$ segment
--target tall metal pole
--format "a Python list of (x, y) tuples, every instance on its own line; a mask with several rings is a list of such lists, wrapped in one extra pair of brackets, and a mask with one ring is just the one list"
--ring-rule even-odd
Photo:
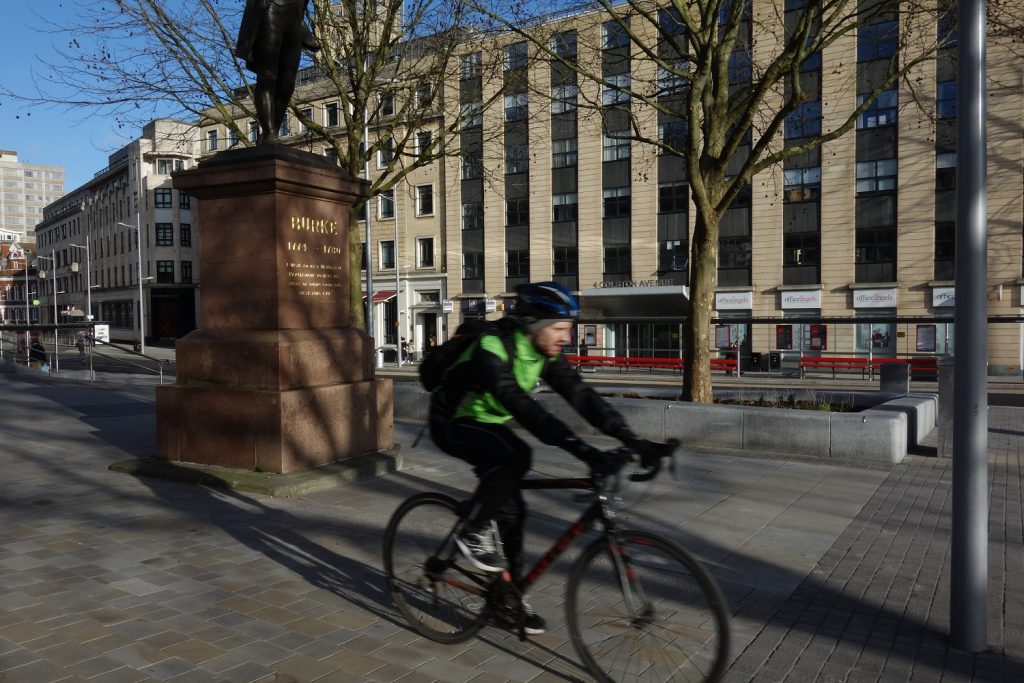
[(145, 320), (145, 314), (143, 289), (142, 266), (141, 225), (141, 214), (137, 210), (136, 217), (136, 224), (134, 225), (118, 222), (119, 226), (131, 228), (136, 230), (137, 236), (137, 270), (139, 305), (139, 320), (138, 324), (139, 340), (139, 347), (140, 353), (145, 354), (144, 326)]
[(394, 233), (395, 284), (396, 288), (395, 309), (396, 307), (396, 337), (398, 342), (397, 365), (401, 367), (403, 359), (403, 355), (401, 342), (402, 334), (400, 301), (401, 297), (400, 274), (399, 245), (399, 225), (398, 192), (396, 188), (392, 190), (393, 211), (395, 224)]
[(985, 0), (962, 0), (958, 10), (958, 101), (957, 198), (955, 259), (956, 333), (953, 450), (953, 520), (950, 601), (951, 642), (955, 647), (970, 652), (980, 652), (987, 648), (988, 479), (987, 466), (987, 262), (986, 97)]
[[(365, 208), (365, 244), (364, 251), (366, 266), (366, 313), (365, 318), (366, 332), (369, 337), (374, 337), (373, 312), (373, 290), (371, 248), (371, 220), (372, 208), (370, 198), (368, 198)], [(370, 146), (369, 139), (369, 123), (368, 119), (369, 93), (367, 92), (364, 102), (363, 114), (364, 134), (363, 150), (369, 150)], [(369, 184), (370, 180), (370, 171), (369, 154), (364, 153), (364, 178)], [(364, 71), (369, 72), (368, 56), (364, 63)], [(376, 365), (376, 347), (374, 351), (375, 356), (374, 361)]]
[(31, 345), (31, 332), (29, 328), (31, 323), (30, 318), (30, 310), (29, 305), (30, 301), (29, 288), (29, 263), (27, 254), (24, 254), (25, 290), (26, 333), (25, 331), (26, 366), (30, 365), (31, 354), (29, 352)]
[(58, 327), (59, 323), (58, 316), (57, 291), (57, 278), (56, 274), (57, 266), (55, 256), (55, 250), (51, 250), (51, 264), (53, 268), (52, 290), (53, 294), (54, 320), (54, 371), (59, 371), (59, 346)]

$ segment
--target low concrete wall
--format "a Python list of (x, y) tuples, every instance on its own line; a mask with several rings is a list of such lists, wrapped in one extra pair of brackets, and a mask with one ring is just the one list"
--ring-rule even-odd
[[(894, 463), (902, 461), (908, 451), (920, 443), (936, 425), (938, 397), (930, 394), (916, 394), (891, 399), (873, 408), (856, 413), (839, 413), (712, 404), (699, 404), (651, 399), (607, 398), (640, 436), (654, 440), (677, 438), (684, 444), (792, 454)], [(426, 391), (411, 385), (396, 384), (394, 388), (395, 418), (421, 421), (426, 419), (428, 400)], [(534, 395), (537, 401), (582, 436), (598, 435), (600, 431), (585, 421), (560, 396), (544, 393)]]

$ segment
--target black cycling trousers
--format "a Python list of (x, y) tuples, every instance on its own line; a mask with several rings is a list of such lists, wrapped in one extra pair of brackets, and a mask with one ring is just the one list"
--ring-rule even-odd
[(519, 577), (523, 539), (523, 526), (526, 514), (526, 505), (521, 493), (520, 482), (532, 465), (532, 448), (509, 428), (501, 424), (482, 423), (463, 418), (450, 422), (445, 429), (433, 430), (434, 439), (444, 451), (469, 463), (480, 480), (476, 491), (477, 509), (471, 522), (476, 526), (482, 526), (494, 519), (497, 523), (513, 576)]

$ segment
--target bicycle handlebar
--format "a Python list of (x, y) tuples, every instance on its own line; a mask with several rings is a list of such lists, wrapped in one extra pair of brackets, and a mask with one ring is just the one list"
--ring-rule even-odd
[(641, 469), (628, 475), (630, 480), (636, 482), (650, 481), (660, 473), (663, 458), (670, 458), (669, 467), (671, 473), (675, 474), (676, 470), (674, 454), (681, 442), (677, 439), (669, 439), (665, 444), (651, 443), (652, 447), (646, 453), (642, 454), (627, 446), (621, 446), (606, 452), (610, 459), (621, 463), (615, 472), (607, 473), (601, 476), (620, 475), (621, 467), (628, 462), (634, 462), (639, 464)]

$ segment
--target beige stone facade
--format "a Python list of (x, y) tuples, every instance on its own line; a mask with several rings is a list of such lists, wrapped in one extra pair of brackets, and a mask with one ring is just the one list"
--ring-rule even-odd
[[(479, 51), (484, 73), (498, 74), (480, 81), (481, 101), (497, 101), (481, 113), (482, 178), (466, 179), (457, 153), (415, 172), (395, 193), (397, 218), (372, 215), (370, 272), (376, 292), (398, 291), (396, 320), (379, 315), (375, 337), (407, 337), (416, 351), (432, 331), (443, 341), (465, 317), (502, 315), (517, 281), (556, 279), (581, 293), (598, 354), (678, 355), (687, 259), (673, 256), (673, 243), (687, 247), (695, 216), (694, 204), (666, 211), (668, 192), (684, 180), (674, 163), (634, 140), (627, 154), (609, 148), (600, 116), (582, 105), (605, 97), (600, 85), (579, 81), (575, 122), (547, 96), (564, 83), (546, 60), (530, 61), (524, 68), (527, 116), (510, 122), (499, 92), (511, 79), (501, 66), (513, 39), (501, 43), (466, 45), (464, 57)], [(784, 364), (804, 354), (850, 356), (941, 355), (954, 351), (949, 203), (936, 194), (944, 170), (955, 164), (955, 107), (950, 111), (948, 58), (921, 63), (893, 96), (892, 107), (873, 110), (856, 129), (821, 148), (817, 163), (781, 164), (754, 177), (748, 206), (732, 227), (733, 245), (720, 251), (718, 324), (736, 326), (716, 332), (721, 354), (756, 353), (779, 352)], [(1018, 373), (1024, 356), (1021, 327), (1024, 202), (1024, 150), (1020, 112), (1024, 106), (1018, 54), (994, 40), (988, 50), (989, 315), (1002, 319), (989, 325), (990, 370), (995, 373)], [(858, 104), (860, 45), (854, 32), (825, 49), (820, 64), (820, 126), (823, 131), (838, 127)], [(559, 30), (576, 31), (579, 59), (601, 63), (602, 17), (590, 14), (564, 21)], [(456, 116), (473, 84), (455, 73), (439, 97), (443, 117)], [(510, 139), (528, 146), (528, 169), (508, 164)], [(527, 200), (529, 223), (510, 225), (510, 197)], [(629, 67), (635, 80), (650, 79), (651, 66), (633, 49)], [(426, 215), (416, 209), (420, 186), (432, 188), (433, 211)], [(397, 240), (396, 268), (382, 267), (382, 243)], [(656, 138), (663, 122), (654, 115), (641, 118), (642, 133)], [(619, 192), (626, 192), (627, 215), (609, 218)], [(818, 236), (804, 243), (793, 221), (804, 221)], [(433, 241), (433, 264), (420, 259), (421, 240)], [(810, 203), (803, 207), (811, 219), (795, 217), (794, 196)], [(807, 171), (808, 185), (791, 186), (793, 171)], [(767, 23), (771, 6), (756, 2), (755, 15)], [(482, 227), (465, 220), (481, 201)], [(311, 106), (315, 116), (326, 117), (327, 99)], [(450, 142), (455, 147), (472, 143), (465, 131)], [(772, 39), (755, 40), (755, 51), (772, 49)], [(574, 195), (576, 203), (568, 214), (559, 208)], [(923, 22), (912, 31), (934, 31), (933, 22)], [(219, 126), (212, 123), (203, 126), (203, 141)], [(381, 325), (398, 323), (397, 335)], [(569, 146), (576, 160), (565, 164)], [(528, 270), (515, 265), (528, 257)]]

